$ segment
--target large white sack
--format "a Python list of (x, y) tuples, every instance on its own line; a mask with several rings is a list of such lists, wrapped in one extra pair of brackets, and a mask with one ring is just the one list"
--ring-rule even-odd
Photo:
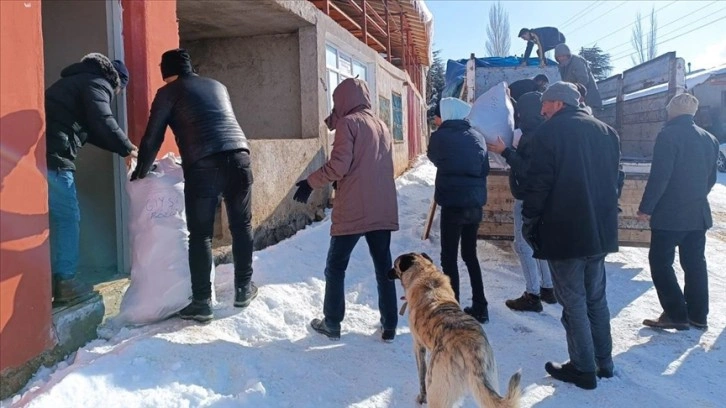
[[(130, 204), (130, 216), (129, 231), (132, 257), (130, 285), (122, 300), (119, 314), (114, 320), (115, 324), (129, 324), (136, 325), (152, 323), (169, 317), (187, 305), (192, 294), (188, 258), (188, 232), (186, 224), (184, 201), (184, 180), (182, 168), (173, 154), (169, 154), (156, 162), (156, 166), (145, 178), (131, 182), (127, 181), (126, 186)], [(212, 265), (212, 283), (214, 280), (214, 265)]]
[[(500, 136), (508, 147), (512, 147), (513, 142), (514, 120), (514, 109), (507, 92), (507, 82), (500, 82), (478, 97), (472, 106), (470, 114), (467, 118), (472, 127), (484, 136), (487, 143), (494, 143)], [(503, 166), (507, 164), (504, 158), (497, 154), (490, 154), (495, 161)]]

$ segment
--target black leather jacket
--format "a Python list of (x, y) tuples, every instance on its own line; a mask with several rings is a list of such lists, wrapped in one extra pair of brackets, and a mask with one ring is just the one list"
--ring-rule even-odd
[(137, 172), (139, 178), (143, 178), (149, 171), (162, 144), (167, 125), (171, 127), (181, 154), (183, 167), (188, 168), (202, 158), (225, 151), (242, 150), (249, 152), (248, 142), (236, 119), (226, 87), (216, 80), (199, 76), (191, 73), (167, 84), (158, 90), (152, 105), (149, 121), (139, 149)]

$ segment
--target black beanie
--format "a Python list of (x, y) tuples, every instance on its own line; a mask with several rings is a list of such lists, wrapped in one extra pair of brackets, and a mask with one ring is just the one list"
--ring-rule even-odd
[(185, 49), (179, 48), (178, 49), (170, 50), (163, 54), (160, 66), (161, 68), (162, 78), (167, 78), (175, 75), (184, 76), (193, 73), (191, 59), (188, 53)]

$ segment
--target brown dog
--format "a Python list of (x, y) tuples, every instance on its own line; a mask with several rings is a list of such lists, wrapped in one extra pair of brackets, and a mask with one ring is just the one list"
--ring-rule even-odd
[[(400, 256), (395, 260), (393, 269), (389, 273), (389, 279), (400, 279), (405, 292), (405, 298), (409, 308), (409, 322), (414, 343), (414, 354), (416, 359), (420, 384), (420, 393), (416, 400), (420, 405), (428, 401), (429, 408), (449, 408), (469, 390), (480, 407), (519, 407), (521, 373), (517, 372), (510, 378), (507, 395), (503, 397), (498, 394), (498, 375), (493, 352), (480, 323), (462, 311), (456, 300), (448, 277), (439, 271), (427, 254), (408, 253)], [(429, 351), (428, 370), (426, 366), (426, 350)]]

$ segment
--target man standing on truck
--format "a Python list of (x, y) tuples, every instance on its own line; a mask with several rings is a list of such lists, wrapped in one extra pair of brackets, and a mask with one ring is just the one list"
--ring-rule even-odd
[(523, 235), (533, 247), (535, 258), (548, 260), (553, 280), (556, 298), (563, 307), (562, 320), (566, 333), (570, 361), (564, 364), (548, 362), (544, 368), (555, 379), (573, 384), (584, 389), (597, 388), (597, 377), (613, 377), (613, 368), (610, 317), (606, 296), (605, 255), (618, 250), (618, 205), (617, 190), (620, 153), (619, 138), (615, 130), (579, 108), (579, 94), (573, 83), (555, 82), (542, 95), (542, 114), (548, 119), (538, 129), (533, 141), (532, 151), (537, 153), (532, 156), (525, 186), (523, 209)]
[(587, 91), (585, 97), (585, 103), (592, 108), (597, 108), (602, 107), (602, 102), (597, 83), (587, 60), (579, 55), (572, 55), (571, 51), (566, 44), (558, 44), (555, 48), (555, 58), (560, 66), (558, 67), (562, 81), (569, 82), (575, 84), (579, 83), (585, 86)]
[(553, 49), (559, 44), (566, 42), (565, 36), (555, 27), (543, 27), (531, 29), (522, 28), (517, 36), (528, 42), (527, 45), (521, 66), (526, 66), (535, 43), (538, 46), (537, 53), (540, 63), (540, 67), (546, 66), (545, 53)]
[[(712, 225), (711, 211), (707, 197), (717, 178), (717, 161), (719, 146), (714, 136), (694, 124), (694, 117), (698, 108), (698, 100), (687, 92), (674, 97), (666, 107), (668, 120), (656, 139), (650, 173), (638, 213), (639, 219), (650, 222), (651, 232), (649, 259), (651, 274), (663, 312), (656, 320), (647, 319), (642, 322), (646, 326), (663, 329), (689, 330), (689, 325), (702, 330), (707, 329), (708, 302), (708, 280), (705, 253), (706, 232)], [(685, 293), (681, 290), (673, 268), (676, 247), (679, 248), (680, 263), (684, 271)]]

